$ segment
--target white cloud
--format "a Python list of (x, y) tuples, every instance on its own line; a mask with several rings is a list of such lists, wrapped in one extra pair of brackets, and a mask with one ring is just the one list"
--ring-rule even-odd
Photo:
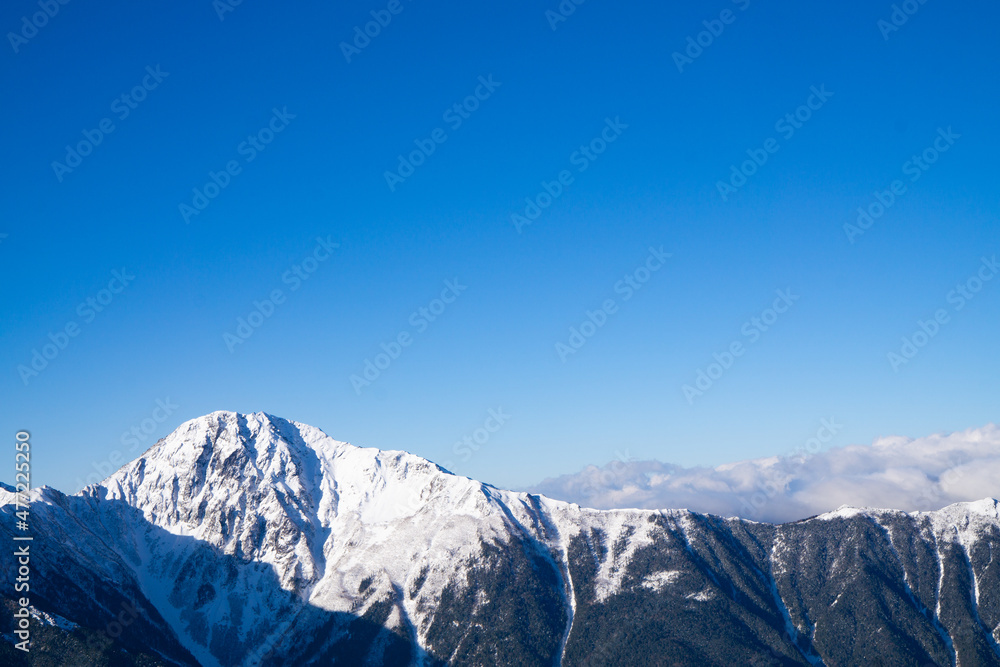
[(1000, 426), (994, 424), (949, 434), (937, 434), (921, 438), (889, 437), (877, 439), (870, 446), (854, 445), (792, 457), (773, 457), (732, 463), (712, 468), (689, 468), (653, 461), (613, 462), (603, 467), (590, 466), (575, 474), (547, 479), (529, 490), (533, 492), (595, 508), (685, 508), (696, 511), (768, 522), (792, 521), (836, 509), (842, 505), (899, 509), (908, 511), (937, 509), (952, 503), (1000, 496)]

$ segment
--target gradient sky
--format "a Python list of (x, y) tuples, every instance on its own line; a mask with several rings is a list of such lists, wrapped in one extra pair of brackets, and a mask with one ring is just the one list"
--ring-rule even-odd
[[(867, 443), (880, 434), (923, 435), (997, 421), (1000, 280), (988, 282), (960, 311), (948, 295), (1000, 249), (997, 4), (928, 1), (890, 33), (892, 2), (586, 2), (552, 28), (557, 2), (447, 5), (402, 0), (388, 24), (347, 62), (342, 45), (390, 2), (271, 4), (248, 0), (219, 15), (221, 2), (192, 3), (69, 2), (27, 39), (7, 38), (0, 54), (4, 89), (0, 261), (0, 433), (32, 431), (34, 482), (72, 491), (114, 457), (132, 458), (183, 421), (215, 410), (262, 411), (318, 426), (337, 439), (388, 449), (405, 449), (499, 486), (516, 487), (622, 456), (699, 466), (792, 452), (832, 417), (844, 426), (829, 444)], [(910, 362), (894, 370), (887, 357), (940, 308), (949, 319)], [(618, 307), (592, 338), (563, 362), (555, 348), (608, 298)], [(849, 241), (844, 227), (898, 178), (907, 188), (865, 233)], [(223, 337), (277, 288), (285, 301), (232, 353)], [(371, 385), (356, 392), (350, 379), (403, 331), (412, 342)], [(701, 395), (688, 402), (682, 389), (736, 340), (746, 351)], [(384, 175), (439, 127), (447, 137), (412, 175), (390, 189)], [(565, 169), (574, 179), (532, 224), (517, 228), (510, 219)], [(724, 202), (717, 185), (771, 137), (779, 148)], [(240, 172), (188, 223), (179, 209), (232, 160)], [(790, 290), (799, 300), (754, 342), (740, 330), (774, 302), (776, 290)], [(660, 247), (672, 256), (629, 301), (614, 287)], [(115, 128), (70, 172), (52, 166), (107, 117)], [(340, 245), (296, 290), (283, 277), (315, 250), (318, 236)], [(424, 331), (410, 318), (454, 280), (467, 287)], [(71, 322), (80, 329), (36, 377), (18, 370)], [(905, 164), (949, 130), (959, 136), (914, 183)], [(492, 408), (510, 416), (468, 460), (453, 445), (486, 424)], [(774, 125), (823, 87), (832, 93), (791, 136)], [(490, 78), (499, 84), (456, 129), (444, 114)], [(270, 123), (274, 108), (295, 115), (252, 160), (243, 142)], [(17, 0), (0, 9), (2, 31), (19, 35), (39, 4)], [(608, 118), (628, 126), (592, 161), (573, 154), (601, 134)], [(122, 268), (136, 277), (98, 313), (87, 306)], [(718, 35), (678, 71), (677, 58), (707, 23)], [(121, 435), (155, 417), (143, 446), (126, 447)], [(125, 118), (122, 97), (145, 80), (150, 89)]]

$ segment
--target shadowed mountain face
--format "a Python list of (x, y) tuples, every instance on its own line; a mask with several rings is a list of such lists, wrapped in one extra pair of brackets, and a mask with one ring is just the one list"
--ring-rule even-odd
[[(12, 648), (10, 614), (0, 614), (0, 664), (357, 665), (743, 665), (1000, 665), (1000, 507), (991, 499), (926, 513), (844, 509), (805, 521), (777, 526), (675, 510), (591, 510), (529, 494), (509, 492), (457, 476), (411, 454), (359, 448), (335, 441), (312, 427), (268, 416), (220, 412), (189, 422), (102, 483), (69, 497), (48, 488), (32, 492), (31, 601), (37, 610), (31, 655)], [(0, 537), (9, 541), (15, 531), (13, 495), (0, 488)], [(8, 549), (3, 566), (14, 568)], [(1, 603), (12, 610), (11, 592)]]

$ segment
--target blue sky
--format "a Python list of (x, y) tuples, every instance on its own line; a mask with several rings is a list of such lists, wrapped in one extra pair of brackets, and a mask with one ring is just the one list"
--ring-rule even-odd
[[(341, 441), (415, 452), (469, 476), (512, 488), (622, 456), (700, 466), (794, 451), (831, 416), (845, 426), (830, 444), (867, 443), (880, 434), (922, 435), (996, 422), (1000, 280), (983, 282), (971, 300), (949, 293), (992, 270), (981, 262), (1000, 251), (996, 165), (998, 152), (995, 3), (956, 6), (929, 0), (891, 30), (893, 4), (852, 2), (778, 6), (753, 0), (685, 4), (586, 2), (557, 22), (558, 2), (441, 6), (423, 2), (230, 6), (69, 2), (36, 30), (27, 27), (40, 4), (17, 0), (0, 11), (7, 51), (0, 58), (6, 91), (1, 232), (0, 432), (32, 431), (34, 482), (72, 491), (111, 460), (130, 459), (185, 420), (214, 410), (263, 411), (316, 425)], [(900, 192), (863, 233), (847, 229), (864, 209), (888, 202), (894, 180)], [(355, 52), (342, 46), (377, 18), (386, 24)], [(735, 342), (744, 348), (726, 369), (709, 366)], [(920, 345), (904, 364), (890, 360), (916, 332)], [(917, 332), (940, 309), (947, 319), (924, 341)], [(582, 324), (609, 299), (613, 307), (600, 328)], [(410, 343), (393, 359), (378, 356), (400, 334)], [(266, 299), (281, 291), (270, 317), (250, 315)], [(780, 289), (795, 297), (782, 313), (770, 312)], [(515, 223), (530, 205), (547, 203), (530, 224)], [(370, 384), (362, 384), (367, 360), (385, 366)], [(239, 318), (261, 324), (238, 344)], [(670, 257), (647, 275), (651, 248)], [(699, 372), (718, 376), (697, 395)], [(399, 163), (423, 146), (411, 173)], [(143, 435), (139, 446), (121, 436), (134, 427)], [(124, 287), (112, 271), (135, 275)]]

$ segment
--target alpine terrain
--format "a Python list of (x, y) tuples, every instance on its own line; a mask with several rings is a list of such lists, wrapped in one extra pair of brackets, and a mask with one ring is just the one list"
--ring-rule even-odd
[[(356, 447), (334, 440), (315, 428), (264, 414), (217, 412), (184, 424), (103, 482), (69, 496), (47, 487), (31, 491), (31, 592), (2, 591), (0, 664), (9, 665), (788, 665), (1000, 665), (1000, 506), (992, 498), (924, 513), (844, 508), (803, 521), (774, 525), (676, 510), (593, 510), (535, 495), (507, 491), (454, 474), (410, 453)], [(16, 572), (14, 494), (5, 486), (0, 491), (0, 531), (5, 572)], [(13, 611), (21, 595), (31, 596), (32, 652), (15, 650)]]

